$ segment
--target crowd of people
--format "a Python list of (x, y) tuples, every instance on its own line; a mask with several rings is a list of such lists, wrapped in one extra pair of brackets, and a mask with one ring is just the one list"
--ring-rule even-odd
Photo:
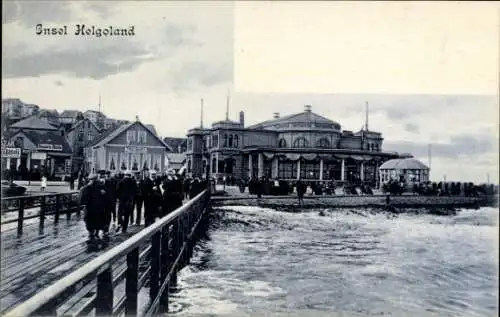
[(199, 179), (186, 178), (171, 171), (162, 176), (153, 171), (145, 171), (134, 175), (129, 171), (121, 171), (112, 177), (110, 172), (102, 170), (95, 174), (91, 174), (86, 177), (81, 177), (78, 186), (81, 192), (80, 204), (84, 207), (84, 219), (90, 242), (100, 239), (99, 233), (102, 232), (103, 241), (109, 241), (109, 230), (116, 224), (116, 231), (127, 232), (129, 225), (142, 225), (142, 211), (144, 208), (144, 222), (146, 227), (151, 225), (158, 218), (164, 217), (182, 205), (184, 199), (191, 199), (204, 190), (207, 186), (206, 182)]

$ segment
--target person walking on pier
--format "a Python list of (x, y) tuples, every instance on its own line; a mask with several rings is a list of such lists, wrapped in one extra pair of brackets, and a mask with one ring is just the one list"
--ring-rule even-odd
[[(149, 176), (147, 172), (145, 173), (143, 178), (140, 183), (140, 190), (142, 194), (142, 198), (144, 202), (144, 211), (145, 225), (148, 226), (153, 223), (157, 214), (155, 210), (153, 202), (153, 187), (155, 186), (154, 182), (155, 176), (155, 172), (152, 170)], [(140, 224), (140, 218), (136, 220), (136, 224)], [(137, 212), (137, 217), (140, 217), (139, 210)]]
[(107, 234), (106, 225), (109, 203), (109, 196), (107, 191), (106, 191), (104, 175), (100, 176), (97, 180), (97, 175), (93, 174), (89, 176), (92, 181), (82, 189), (81, 203), (84, 207), (84, 220), (86, 224), (86, 228), (89, 234), (89, 240), (92, 242), (99, 238), (99, 230), (103, 230), (105, 235)]
[(137, 190), (137, 186), (135, 180), (131, 177), (131, 173), (129, 171), (125, 171), (125, 177), (118, 183), (117, 190), (117, 196), (119, 201), (118, 222), (119, 227), (117, 228), (117, 232), (121, 227), (122, 232), (126, 233), (128, 227), (130, 216), (133, 211), (134, 205), (134, 198)]
[(47, 178), (44, 173), (41, 178), (41, 192), (45, 192), (47, 185)]
[(115, 176), (111, 176), (111, 175), (110, 171), (106, 171), (106, 178), (105, 185), (109, 195), (109, 202), (110, 216), (109, 223), (114, 222), (112, 223), (116, 222), (116, 205), (117, 199), (116, 195), (117, 183), (117, 179)]
[[(149, 186), (150, 184), (149, 185), (150, 180), (148, 171), (144, 171), (143, 176), (137, 183), (138, 186), (135, 198), (136, 215), (135, 222), (137, 226), (141, 223), (142, 213), (143, 205), (144, 207), (144, 214), (146, 218), (146, 197), (147, 193), (151, 186)], [(133, 221), (131, 218), (131, 222)]]

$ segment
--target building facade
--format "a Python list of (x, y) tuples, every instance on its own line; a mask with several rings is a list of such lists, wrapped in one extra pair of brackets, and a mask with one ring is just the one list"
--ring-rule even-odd
[(94, 173), (102, 169), (111, 171), (112, 174), (127, 170), (134, 172), (139, 172), (145, 170), (154, 170), (161, 174), (167, 171), (167, 161), (166, 154), (170, 149), (164, 142), (147, 127), (139, 121), (130, 123), (121, 125), (105, 131), (98, 136), (93, 142), (84, 149), (85, 164), (84, 172), (89, 173)]
[(398, 153), (382, 151), (383, 139), (381, 133), (368, 130), (367, 126), (358, 132), (342, 130), (340, 124), (317, 114), (312, 111), (310, 106), (306, 106), (303, 112), (282, 117), (275, 113), (273, 119), (245, 128), (244, 113), (240, 112), (239, 123), (228, 119), (214, 123), (210, 129), (195, 128), (188, 131), (187, 135), (188, 139), (186, 156), (188, 174), (192, 176), (211, 176), (219, 179), (225, 176), (237, 179), (245, 179), (259, 177), (291, 181), (299, 179), (314, 181), (335, 180), (339, 182), (351, 182), (359, 179), (376, 187), (379, 179), (378, 167), (387, 160), (400, 157)]
[(418, 160), (411, 158), (403, 158), (399, 159), (393, 159), (386, 162), (380, 166), (380, 184), (388, 183), (390, 181), (397, 181), (402, 183), (406, 186), (411, 186), (417, 183), (424, 183), (429, 181), (430, 168)]
[(66, 137), (72, 149), (71, 168), (74, 174), (81, 170), (83, 166), (84, 160), (84, 148), (93, 142), (99, 135), (101, 131), (96, 124), (86, 118), (81, 120), (80, 120), (73, 125), (67, 133)]

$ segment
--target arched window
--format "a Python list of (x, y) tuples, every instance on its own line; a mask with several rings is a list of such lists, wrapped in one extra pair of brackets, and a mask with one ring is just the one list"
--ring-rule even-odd
[(287, 147), (286, 140), (282, 138), (282, 139), (279, 140), (278, 146), (279, 148), (283, 148)]
[(226, 134), (224, 134), (224, 138), (223, 147), (227, 147), (228, 145), (228, 135)]
[(233, 135), (229, 135), (229, 138), (228, 147), (233, 147)]
[(216, 171), (216, 166), (217, 162), (216, 158), (213, 158), (212, 160), (212, 164), (211, 169), (212, 167), (212, 173), (215, 173)]
[(236, 135), (234, 137), (234, 147), (238, 148), (239, 146), (239, 137), (240, 136)]
[(322, 148), (328, 148), (330, 147), (330, 143), (328, 139), (324, 138), (322, 138), (318, 141), (317, 146), (317, 147)]
[(375, 144), (375, 151), (377, 151), (378, 153), (379, 149), (379, 144)]
[(304, 148), (309, 146), (308, 142), (305, 138), (301, 137), (299, 138), (298, 138), (294, 141), (293, 146), (295, 148)]

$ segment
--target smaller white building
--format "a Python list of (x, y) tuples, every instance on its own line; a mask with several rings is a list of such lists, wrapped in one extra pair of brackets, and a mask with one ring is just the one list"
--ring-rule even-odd
[(392, 159), (386, 162), (379, 167), (380, 183), (381, 185), (390, 181), (390, 180), (394, 180), (402, 182), (406, 185), (409, 185), (417, 183), (427, 182), (429, 179), (429, 174), (430, 170), (428, 166), (416, 159), (412, 158), (404, 158), (400, 159)]

